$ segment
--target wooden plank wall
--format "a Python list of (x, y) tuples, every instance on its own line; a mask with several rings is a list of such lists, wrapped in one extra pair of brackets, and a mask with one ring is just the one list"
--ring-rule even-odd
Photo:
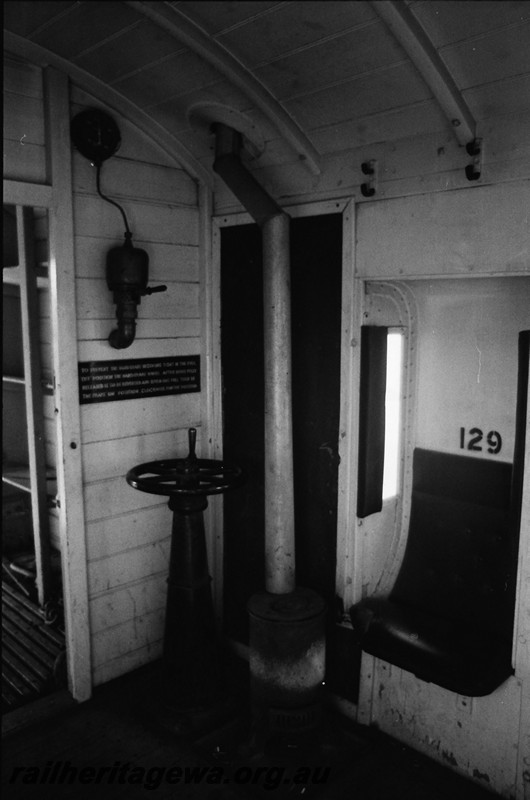
[(363, 653), (363, 682), (369, 675), (373, 676), (372, 704), (370, 721), (386, 733), (482, 785), (504, 797), (527, 797), (516, 793), (518, 751), (520, 757), (524, 755), (522, 749), (524, 741), (518, 739), (526, 690), (525, 684), (511, 677), (491, 695), (484, 697), (462, 697), (430, 683), (423, 682), (410, 673), (378, 659), (369, 660)]
[[(530, 276), (476, 280), (415, 281), (408, 284), (418, 304), (418, 334), (417, 349), (418, 371), (416, 429), (413, 446), (461, 454), (459, 426), (484, 428), (484, 441), (475, 445), (481, 449), (469, 453), (467, 438), (465, 455), (513, 463), (515, 402), (517, 391), (517, 354), (518, 332), (530, 326)], [(373, 673), (374, 689), (371, 701), (371, 720), (393, 736), (443, 763), (448, 762), (461, 773), (475, 777), (507, 798), (515, 793), (520, 722), (527, 669), (515, 662), (515, 675), (487, 697), (465, 698), (426, 682), (381, 660), (364, 658), (363, 679)], [(372, 531), (371, 541), (365, 541), (365, 560), (374, 561), (374, 533), (379, 536), (379, 547), (389, 547), (384, 531)], [(492, 428), (502, 434), (502, 447), (496, 455), (487, 452), (486, 435)], [(528, 626), (522, 613), (515, 632), (523, 642), (528, 640)], [(521, 527), (521, 551), (528, 549), (528, 528)], [(522, 595), (519, 602), (524, 607), (525, 599)]]
[[(405, 277), (417, 303), (419, 336), (411, 361), (417, 360), (414, 419), (409, 443), (458, 453), (460, 427), (477, 426), (501, 432), (504, 442), (497, 458), (510, 462), (513, 456), (518, 331), (530, 325), (530, 260), (527, 209), (530, 196), (530, 184), (523, 180), (506, 185), (490, 186), (360, 205), (357, 210), (356, 275), (363, 279), (402, 281)], [(493, 693), (483, 698), (466, 698), (425, 683), (405, 671), (363, 653), (358, 722), (377, 725), (387, 733), (507, 797), (523, 797), (525, 743), (519, 735), (527, 719), (524, 699), (528, 692), (528, 669), (522, 649), (530, 637), (527, 598), (521, 585), (515, 623), (514, 675)], [(356, 534), (363, 570), (377, 558), (377, 542), (383, 542), (384, 531), (370, 531), (370, 541), (363, 540), (363, 526)], [(530, 537), (523, 520), (520, 544), (523, 565)], [(441, 362), (445, 368), (435, 372)]]
[[(94, 685), (105, 682), (153, 659), (161, 653), (171, 518), (165, 499), (137, 492), (126, 485), (125, 472), (139, 462), (187, 453), (187, 428), (198, 426), (200, 454), (201, 394), (195, 394), (86, 405), (81, 406), (83, 479), (79, 500), (85, 505), (91, 635)], [(106, 250), (124, 242), (124, 227), (120, 212), (97, 196), (95, 169), (78, 152), (73, 152), (77, 331), (79, 361), (199, 354), (201, 350), (198, 201), (196, 184), (164, 153), (156, 148), (127, 121), (116, 118), (123, 138), (119, 154), (102, 166), (101, 190), (124, 207), (136, 246), (146, 249), (150, 259), (150, 285), (165, 283), (168, 291), (141, 299), (136, 340), (127, 350), (113, 350), (106, 339), (115, 325), (115, 307), (105, 281)], [(4, 67), (4, 178), (41, 183), (46, 183), (46, 150), (41, 69), (7, 58)], [(40, 292), (43, 327), (42, 351), (48, 372), (51, 336), (45, 292)], [(47, 451), (53, 464), (54, 397), (45, 396)], [(102, 106), (96, 99), (71, 86), (71, 117), (87, 106)], [(51, 539), (59, 546), (58, 519), (51, 513)]]
[[(134, 491), (125, 481), (126, 471), (135, 464), (164, 457), (186, 455), (188, 426), (200, 426), (200, 393), (81, 405), (85, 513), (87, 524), (88, 576), (94, 684), (102, 683), (156, 658), (161, 652), (171, 525), (171, 513), (164, 498)], [(197, 186), (162, 153), (155, 150), (128, 122), (115, 116), (123, 139), (118, 154), (101, 167), (101, 191), (124, 207), (135, 245), (146, 250), (150, 260), (150, 285), (166, 284), (167, 292), (144, 297), (139, 307), (135, 342), (125, 350), (112, 349), (106, 339), (115, 326), (115, 307), (105, 281), (105, 252), (124, 242), (124, 225), (120, 213), (96, 194), (96, 169), (76, 151), (73, 157), (76, 281), (79, 362), (196, 354), (201, 352), (200, 330)], [(88, 107), (102, 105), (73, 86), (71, 116)]]
[(44, 183), (46, 179), (46, 162), (42, 76), (40, 68), (18, 61), (4, 58), (4, 178), (39, 183)]
[[(514, 274), (528, 274), (530, 270), (530, 246), (527, 208), (530, 202), (530, 179), (495, 185), (479, 185), (463, 189), (359, 205), (357, 214), (358, 232), (356, 272), (359, 277), (374, 279), (413, 277), (439, 277)], [(400, 232), (393, 237), (391, 248), (386, 231)]]

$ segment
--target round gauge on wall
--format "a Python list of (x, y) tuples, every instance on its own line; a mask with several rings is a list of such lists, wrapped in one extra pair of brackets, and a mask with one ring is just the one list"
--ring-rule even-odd
[(112, 117), (102, 110), (94, 108), (89, 108), (76, 115), (71, 122), (70, 131), (73, 144), (80, 153), (96, 165), (100, 165), (104, 161), (116, 153), (121, 143), (121, 137), (119, 129)]

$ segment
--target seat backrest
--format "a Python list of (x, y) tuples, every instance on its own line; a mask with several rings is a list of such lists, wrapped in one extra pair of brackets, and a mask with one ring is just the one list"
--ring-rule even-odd
[(514, 545), (509, 519), (512, 465), (501, 462), (419, 449), (414, 454), (411, 515), (406, 549), (402, 565), (390, 597), (401, 605), (413, 607), (442, 618), (469, 625), (475, 629), (511, 637), (517, 564), (517, 549)]

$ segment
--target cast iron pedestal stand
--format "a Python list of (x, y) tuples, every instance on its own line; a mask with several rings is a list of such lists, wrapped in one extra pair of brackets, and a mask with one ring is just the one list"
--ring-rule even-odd
[(159, 687), (155, 687), (155, 703), (168, 726), (177, 731), (187, 731), (202, 727), (218, 714), (223, 701), (222, 666), (216, 643), (216, 631), (208, 568), (203, 515), (208, 495), (223, 493), (240, 485), (243, 481), (242, 471), (237, 467), (215, 460), (198, 459), (195, 454), (196, 429), (189, 428), (189, 455), (184, 459), (175, 459), (144, 463), (133, 468), (127, 473), (126, 480), (133, 488), (149, 493), (168, 496), (173, 518), (161, 682)]

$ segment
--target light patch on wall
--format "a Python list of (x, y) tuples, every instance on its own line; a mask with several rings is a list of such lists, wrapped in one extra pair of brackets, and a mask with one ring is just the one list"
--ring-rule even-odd
[(403, 347), (403, 332), (390, 328), (387, 339), (387, 360), (385, 406), (385, 441), (383, 487), (383, 500), (396, 496), (399, 490), (399, 475), (401, 432), (401, 398)]

